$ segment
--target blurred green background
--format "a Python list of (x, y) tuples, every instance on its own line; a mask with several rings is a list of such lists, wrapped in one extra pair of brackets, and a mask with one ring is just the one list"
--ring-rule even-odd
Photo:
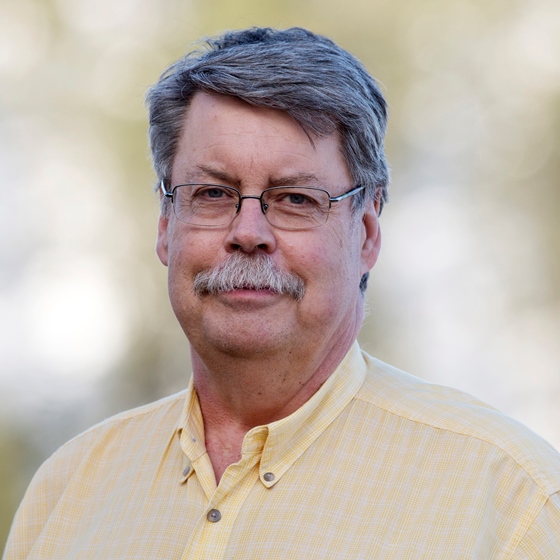
[(188, 349), (167, 302), (165, 271), (154, 254), (157, 207), (147, 147), (144, 93), (168, 64), (180, 57), (194, 40), (232, 27), (301, 25), (329, 36), (359, 57), (382, 85), (391, 110), (388, 152), (393, 171), (391, 201), (381, 217), (385, 247), (373, 273), (368, 296), (369, 314), (359, 339), (367, 351), (420, 377), (471, 392), (522, 421), (560, 448), (560, 30), (560, 4), (555, 0), (345, 0), (231, 0), (0, 0), (0, 409), (0, 544), (5, 540), (11, 519), (33, 472), (61, 443), (106, 416), (184, 388), (190, 373)]

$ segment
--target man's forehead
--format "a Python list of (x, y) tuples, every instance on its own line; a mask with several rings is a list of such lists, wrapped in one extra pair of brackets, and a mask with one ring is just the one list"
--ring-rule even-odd
[[(192, 98), (184, 114), (183, 130), (188, 129), (189, 124), (201, 119), (213, 121), (215, 125), (219, 125), (225, 113), (238, 114), (243, 118), (243, 122), (246, 127), (254, 119), (246, 119), (245, 115), (255, 116), (254, 122), (272, 120), (280, 118), (285, 122), (289, 122), (292, 126), (309, 144), (314, 149), (317, 141), (321, 138), (333, 137), (340, 143), (340, 136), (337, 129), (331, 133), (319, 136), (311, 130), (305, 127), (299, 122), (287, 111), (268, 107), (258, 106), (247, 102), (235, 96), (224, 95), (199, 91)], [(278, 129), (272, 125), (270, 132), (272, 136), (278, 133)]]
[[(286, 112), (280, 110), (253, 106), (237, 98), (198, 92), (194, 97), (187, 111), (177, 149), (173, 168), (174, 182), (207, 182), (226, 183), (234, 186), (249, 174), (258, 175), (263, 186), (282, 186), (299, 185), (324, 186), (330, 183), (346, 185), (350, 180), (337, 133), (321, 137), (305, 131), (296, 120)], [(266, 172), (266, 179), (261, 175)]]

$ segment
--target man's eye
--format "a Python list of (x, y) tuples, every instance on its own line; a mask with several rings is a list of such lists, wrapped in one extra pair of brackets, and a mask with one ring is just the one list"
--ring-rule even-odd
[(311, 202), (311, 200), (306, 196), (302, 194), (298, 193), (293, 193), (286, 196), (286, 202), (288, 202), (291, 204), (298, 205), (302, 205)]
[(276, 202), (283, 205), (290, 206), (303, 206), (316, 205), (318, 202), (314, 197), (308, 194), (300, 192), (285, 192), (281, 193), (278, 193), (276, 197)]
[(224, 201), (232, 199), (232, 194), (224, 188), (217, 187), (211, 186), (206, 187), (202, 187), (195, 189), (192, 193), (192, 200), (195, 200), (199, 202)]
[(226, 196), (226, 192), (222, 189), (213, 187), (214, 188), (208, 188), (196, 190), (195, 196), (199, 198), (220, 198)]

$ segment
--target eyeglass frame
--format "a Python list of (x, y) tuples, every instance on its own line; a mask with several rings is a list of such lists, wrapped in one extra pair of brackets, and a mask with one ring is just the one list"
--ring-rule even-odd
[[(266, 212), (269, 206), (264, 202), (263, 195), (267, 192), (279, 189), (292, 188), (297, 189), (299, 186), (282, 186), (270, 187), (263, 190), (259, 196), (255, 195), (242, 195), (240, 191), (236, 188), (225, 185), (210, 183), (187, 183), (176, 185), (168, 192), (165, 187), (165, 181), (163, 178), (160, 183), (160, 188), (164, 196), (171, 199), (171, 203), (174, 204), (174, 195), (177, 188), (185, 186), (201, 186), (226, 188), (236, 192), (238, 196), (238, 204), (236, 204), (236, 211), (229, 223), (217, 225), (204, 225), (190, 224), (199, 227), (205, 227), (209, 228), (216, 227), (224, 227), (231, 224), (241, 210), (243, 199), (254, 199), (259, 200), (262, 213), (266, 218)], [(320, 227), (326, 223), (333, 202), (338, 202), (356, 194), (364, 189), (365, 185), (358, 185), (348, 191), (336, 197), (332, 197), (329, 191), (323, 188), (307, 186), (301, 186), (298, 188), (305, 188), (324, 192), (328, 195), (329, 205), (325, 222), (312, 226), (308, 228)], [(284, 228), (275, 225), (269, 222), (271, 226), (281, 229), (292, 229), (290, 228)]]

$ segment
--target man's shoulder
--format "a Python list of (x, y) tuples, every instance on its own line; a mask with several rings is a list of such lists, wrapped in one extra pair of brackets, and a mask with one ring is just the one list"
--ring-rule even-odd
[[(14, 541), (21, 550), (27, 550), (36, 541), (58, 506), (66, 498), (64, 508), (79, 515), (87, 500), (95, 501), (94, 495), (105, 496), (110, 495), (114, 488), (124, 476), (139, 477), (146, 465), (156, 465), (167, 452), (171, 441), (177, 437), (186, 390), (152, 403), (120, 413), (105, 420), (69, 440), (44, 462), (35, 475), (18, 510), (12, 531)], [(172, 469), (180, 473), (181, 464), (175, 454)]]
[(78, 464), (88, 458), (100, 458), (107, 455), (110, 450), (115, 453), (119, 450), (126, 454), (127, 449), (132, 449), (142, 441), (162, 438), (167, 439), (176, 431), (184, 403), (186, 390), (180, 392), (145, 405), (140, 406), (114, 415), (91, 427), (68, 441), (63, 445), (44, 463), (35, 477), (48, 476), (54, 471), (58, 472), (59, 478), (61, 473), (59, 467), (63, 464), (63, 471), (67, 471), (69, 475)]
[(560, 490), (560, 455), (551, 445), (522, 424), (467, 393), (448, 387), (424, 381), (364, 353), (368, 371), (365, 381), (355, 399), (382, 411), (418, 432), (436, 430), (452, 437), (476, 440), (480, 443), (480, 452), (494, 453), (509, 458), (544, 490), (551, 494)]
[(185, 396), (187, 389), (144, 405), (139, 406), (116, 414), (94, 425), (67, 442), (64, 446), (70, 446), (84, 438), (97, 437), (105, 433), (110, 433), (126, 427), (131, 424), (133, 428), (145, 423), (152, 426), (159, 421), (166, 425), (174, 426), (178, 424), (179, 420), (179, 416), (184, 403)]

